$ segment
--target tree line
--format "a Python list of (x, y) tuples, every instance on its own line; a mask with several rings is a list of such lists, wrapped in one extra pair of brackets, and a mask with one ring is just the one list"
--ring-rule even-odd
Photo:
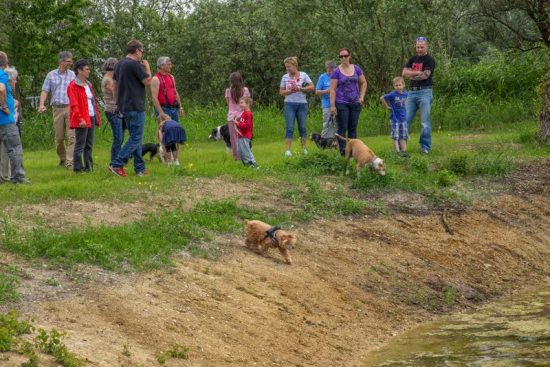
[[(348, 47), (352, 50), (355, 62), (364, 68), (369, 84), (369, 92), (377, 94), (390, 86), (392, 77), (399, 74), (407, 58), (414, 53), (414, 41), (418, 35), (430, 38), (431, 50), (439, 63), (434, 82), (454, 65), (472, 65), (498, 51), (514, 51), (520, 56), (534, 52), (545, 64), (550, 41), (550, 6), (547, 0), (366, 0), (336, 0), (328, 2), (321, 0), (170, 0), (2, 0), (4, 10), (0, 16), (0, 43), (21, 73), (21, 94), (29, 96), (38, 94), (45, 74), (57, 65), (56, 54), (62, 50), (71, 50), (76, 58), (85, 57), (99, 68), (103, 59), (110, 56), (121, 58), (127, 42), (135, 37), (145, 44), (146, 58), (153, 63), (161, 55), (170, 56), (175, 64), (174, 71), (185, 97), (203, 104), (221, 102), (229, 72), (240, 71), (253, 91), (255, 99), (265, 104), (279, 102), (278, 85), (284, 71), (282, 61), (286, 56), (298, 56), (301, 68), (314, 78), (322, 72), (326, 59), (336, 59), (339, 48)], [(514, 75), (504, 76), (513, 79)]]

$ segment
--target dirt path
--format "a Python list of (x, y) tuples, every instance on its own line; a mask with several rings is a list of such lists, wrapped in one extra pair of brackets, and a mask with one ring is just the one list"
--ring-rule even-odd
[[(87, 359), (90, 366), (158, 366), (155, 355), (177, 344), (189, 346), (189, 360), (168, 359), (166, 366), (358, 366), (366, 352), (413, 325), (449, 311), (473, 307), (480, 303), (529, 285), (548, 282), (550, 273), (550, 197), (545, 193), (526, 193), (522, 198), (503, 194), (489, 201), (476, 203), (465, 213), (451, 213), (448, 218), (456, 234), (449, 235), (441, 224), (439, 214), (421, 216), (400, 214), (388, 218), (367, 216), (335, 220), (319, 220), (294, 229), (301, 242), (292, 252), (295, 264), (291, 266), (283, 264), (277, 252), (266, 258), (245, 250), (240, 235), (216, 238), (230, 251), (217, 261), (196, 260), (183, 254), (177, 255), (173, 269), (137, 275), (113, 274), (91, 268), (82, 268), (73, 274), (45, 269), (40, 278), (24, 279), (20, 288), (28, 290), (23, 295), (22, 309), (35, 318), (36, 326), (66, 331), (64, 341), (71, 351)], [(36, 285), (55, 273), (60, 282), (55, 294)]]

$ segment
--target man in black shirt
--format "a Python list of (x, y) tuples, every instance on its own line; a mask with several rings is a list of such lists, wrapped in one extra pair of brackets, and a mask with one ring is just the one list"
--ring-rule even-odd
[(436, 64), (434, 58), (428, 54), (428, 42), (426, 37), (419, 37), (416, 41), (416, 51), (417, 55), (412, 56), (406, 64), (402, 72), (403, 77), (411, 80), (410, 87), (406, 104), (407, 114), (407, 123), (409, 128), (418, 109), (419, 110), (421, 122), (420, 141), (421, 152), (428, 154), (431, 149), (431, 104), (433, 97), (432, 90), (433, 82), (432, 77)]
[(115, 174), (119, 176), (127, 176), (124, 167), (132, 155), (134, 159), (134, 169), (137, 176), (141, 176), (147, 174), (144, 161), (141, 154), (142, 140), (146, 116), (145, 113), (145, 87), (150, 85), (151, 81), (151, 73), (149, 64), (146, 60), (142, 60), (143, 52), (143, 44), (139, 41), (133, 40), (128, 43), (127, 51), (127, 56), (116, 64), (113, 79), (116, 80), (116, 92), (117, 104), (119, 111), (123, 114), (126, 125), (129, 131), (129, 137), (126, 143), (122, 148), (116, 158), (110, 164), (109, 169)]

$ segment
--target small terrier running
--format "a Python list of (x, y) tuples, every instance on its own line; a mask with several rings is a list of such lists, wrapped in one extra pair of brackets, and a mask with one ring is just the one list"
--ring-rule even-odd
[(287, 264), (292, 264), (292, 260), (288, 251), (289, 248), (293, 248), (296, 243), (296, 236), (283, 230), (278, 227), (274, 227), (268, 224), (258, 220), (245, 220), (245, 242), (246, 246), (253, 250), (266, 256), (269, 248), (278, 248)]

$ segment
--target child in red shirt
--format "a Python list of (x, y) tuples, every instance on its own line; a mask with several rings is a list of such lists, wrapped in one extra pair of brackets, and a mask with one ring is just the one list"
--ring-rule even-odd
[(238, 153), (244, 165), (257, 167), (256, 162), (251, 150), (251, 144), (250, 144), (253, 134), (253, 115), (251, 111), (251, 107), (253, 102), (252, 97), (244, 96), (239, 99), (239, 105), (244, 111), (241, 116), (235, 119), (235, 127), (238, 135), (237, 148)]

